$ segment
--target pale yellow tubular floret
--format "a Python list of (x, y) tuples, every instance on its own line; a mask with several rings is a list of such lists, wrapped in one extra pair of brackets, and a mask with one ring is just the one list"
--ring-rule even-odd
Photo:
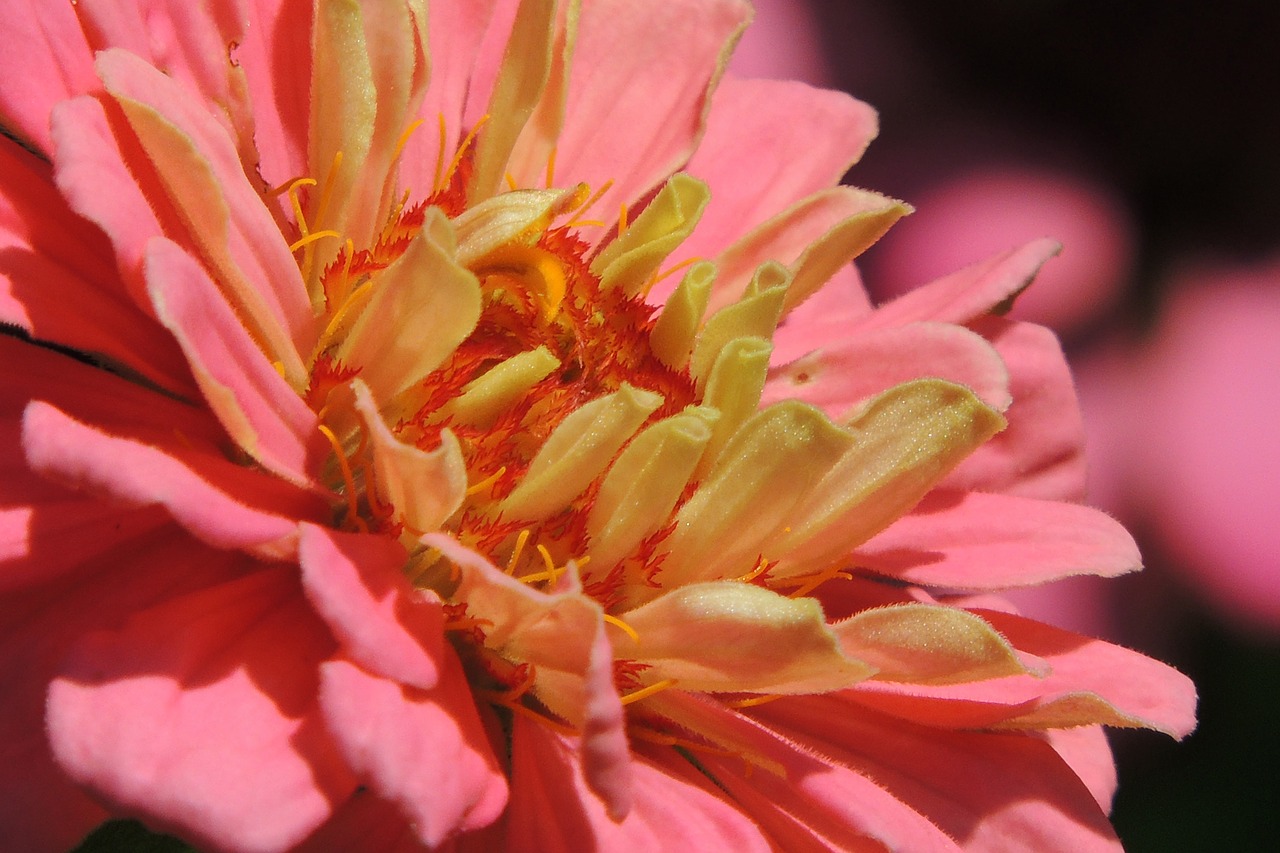
[(491, 426), (498, 416), (520, 400), (532, 387), (555, 371), (561, 363), (544, 345), (535, 349), (519, 353), (499, 363), (465, 386), (462, 393), (442, 408), (442, 415), (451, 416), (460, 423), (483, 428)]
[(540, 520), (562, 509), (604, 471), (615, 454), (663, 402), (660, 395), (624, 384), (618, 391), (589, 402), (568, 415), (555, 429), (535, 455), (525, 476), (516, 488), (498, 507), (505, 519)]
[(526, 0), (520, 4), (491, 95), (486, 113), (492, 117), (477, 140), (473, 170), (467, 189), (468, 204), (475, 204), (494, 195), (502, 184), (515, 143), (542, 97), (551, 70), (555, 33), (556, 3), (552, 0)]
[(956, 608), (920, 603), (876, 608), (864, 611), (831, 626), (846, 654), (868, 662), (878, 669), (877, 680), (923, 684), (954, 684), (1028, 673), (1028, 669), (1005, 639), (980, 617)]
[(807, 247), (799, 257), (789, 265), (794, 277), (784, 305), (784, 312), (789, 311), (820, 289), (837, 271), (846, 266), (884, 235), (897, 220), (911, 212), (911, 208), (903, 203), (876, 193), (849, 187), (837, 187), (836, 191), (855, 197), (854, 207), (864, 207), (837, 223)]
[[(795, 401), (785, 401), (761, 411), (745, 422), (725, 447), (716, 466), (676, 515), (677, 526), (665, 544), (668, 551), (662, 563), (663, 586), (667, 589), (694, 582), (736, 577), (748, 573), (762, 555), (770, 559), (776, 533), (791, 521), (796, 507), (844, 454), (854, 440), (848, 432), (834, 425), (817, 408)], [(638, 589), (632, 593), (641, 601), (653, 596), (650, 590)]]
[[(378, 92), (374, 82), (361, 5), (357, 0), (318, 0), (314, 10), (311, 73), (311, 107), (308, 140), (308, 161), (312, 176), (321, 182), (322, 191), (314, 197), (307, 217), (312, 230), (333, 229), (355, 239), (358, 235), (347, 233), (348, 206), (353, 194), (361, 191), (358, 180), (372, 143), (378, 110)], [(325, 307), (320, 275), (329, 259), (335, 256), (342, 242), (335, 239), (331, 244), (310, 244), (304, 264), (309, 295), (317, 312)]]
[(787, 529), (775, 538), (773, 557), (781, 561), (772, 573), (775, 578), (801, 574), (825, 567), (830, 560), (841, 558), (914, 506), (941, 478), (1006, 424), (1002, 416), (979, 400), (968, 388), (937, 379), (921, 379), (895, 386), (870, 401), (847, 427), (853, 440), (843, 456), (810, 490), (796, 508)]
[(389, 401), (434, 370), (474, 329), (481, 312), (481, 294), (475, 275), (457, 263), (453, 229), (439, 208), (428, 208), (423, 226), (400, 258), (377, 276), (376, 287), (368, 305), (335, 352), (340, 363), (361, 370), (360, 375), (379, 401)]
[(454, 220), (457, 237), (457, 260), (463, 266), (473, 266), (495, 251), (513, 245), (532, 246), (554, 218), (572, 208), (575, 200), (579, 200), (584, 188), (569, 190), (520, 190), (502, 193), (467, 209)]
[(694, 584), (671, 590), (646, 604), (621, 614), (640, 639), (618, 634), (613, 637), (615, 655), (647, 665), (640, 678), (646, 684), (674, 678), (684, 690), (711, 692), (748, 692), (790, 694), (824, 692), (846, 688), (875, 674), (874, 667), (844, 653), (818, 602), (810, 598), (788, 598), (755, 585), (724, 581)]
[(461, 506), (467, 489), (467, 471), (458, 441), (448, 429), (441, 432), (439, 447), (429, 452), (398, 440), (383, 421), (369, 388), (357, 378), (352, 384), (358, 413), (371, 451), (378, 500), (394, 510), (393, 520), (400, 521), (414, 536), (436, 530)]
[(788, 271), (776, 263), (769, 262), (760, 266), (747, 292), (738, 302), (720, 309), (710, 317), (697, 337), (690, 361), (690, 372), (701, 392), (721, 351), (730, 341), (745, 337), (755, 337), (770, 340), (780, 319), (786, 292), (790, 280)]
[(722, 348), (707, 380), (702, 401), (717, 410), (721, 416), (714, 426), (711, 439), (699, 464), (697, 476), (701, 478), (709, 472), (719, 458), (721, 450), (742, 424), (757, 411), (767, 375), (773, 345), (765, 338), (745, 337), (732, 340)]
[(606, 571), (633, 550), (646, 537), (664, 525), (693, 473), (711, 436), (719, 413), (705, 407), (691, 407), (646, 429), (634, 438), (607, 473), (588, 517), (589, 547), (594, 568)]
[(576, 40), (581, 0), (559, 3), (549, 74), (538, 103), (510, 153), (507, 166), (517, 185), (535, 186), (540, 171), (549, 172), (554, 159), (555, 146), (564, 124), (572, 58)]
[(707, 261), (701, 261), (690, 267), (663, 306), (650, 337), (650, 347), (656, 358), (669, 368), (679, 370), (687, 368), (692, 352), (695, 338), (702, 324), (716, 271), (715, 265)]
[(710, 197), (710, 192), (706, 184), (684, 173), (677, 173), (669, 178), (655, 197), (628, 226), (625, 232), (607, 245), (593, 260), (589, 269), (600, 278), (601, 289), (621, 288), (629, 297), (643, 293), (665, 259), (692, 233)]

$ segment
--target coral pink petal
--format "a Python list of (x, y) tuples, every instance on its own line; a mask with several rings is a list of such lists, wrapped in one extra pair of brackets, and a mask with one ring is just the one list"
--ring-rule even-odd
[(259, 170), (267, 185), (274, 187), (306, 174), (311, 75), (311, 37), (313, 3), (297, 0), (247, 0), (247, 19), (252, 22), (232, 56), (244, 70), (253, 112), (256, 147), (261, 159)]
[(824, 409), (832, 419), (842, 419), (858, 404), (902, 382), (928, 377), (942, 378), (966, 386), (991, 407), (1003, 411), (1009, 407), (1009, 375), (998, 353), (979, 335), (956, 325), (923, 322), (874, 331), (832, 344), (770, 370), (761, 401), (763, 406), (786, 399), (800, 399)]
[(535, 853), (574, 853), (581, 850), (714, 850), (761, 851), (771, 849), (751, 819), (700, 784), (692, 783), (639, 756), (633, 762), (635, 804), (627, 818), (619, 823), (610, 819), (601, 803), (589, 791), (581, 773), (577, 741), (517, 715), (512, 722), (512, 798), (507, 817), (508, 850)]
[(1142, 566), (1137, 546), (1125, 528), (1103, 512), (1086, 506), (1009, 495), (936, 489), (913, 510), (857, 549), (852, 561), (859, 565), (910, 583), (956, 589), (996, 589), (1037, 584), (1079, 574), (1092, 574), (1109, 577), (1136, 570)]
[[(957, 845), (927, 818), (896, 798), (869, 775), (826, 758), (827, 747), (803, 747), (774, 730), (715, 702), (668, 690), (665, 703), (680, 723), (711, 738), (713, 750), (693, 753), (706, 772), (786, 850), (863, 850), (958, 851)], [(766, 705), (811, 701), (807, 697), (788, 697)]]
[(443, 653), (443, 612), (435, 593), (413, 590), (402, 573), (406, 555), (401, 544), (387, 537), (343, 533), (309, 524), (302, 525), (298, 551), (303, 588), (311, 602), (338, 639), (345, 654), (373, 674), (423, 690), (436, 686), (439, 670), (437, 662)]
[(1081, 851), (1121, 850), (1106, 816), (1087, 787), (1045, 741), (1018, 735), (944, 731), (898, 722), (831, 695), (775, 702), (760, 707), (754, 715), (786, 736), (876, 780), (903, 802), (936, 824), (967, 849), (1051, 849)]
[(0, 145), (0, 172), (6, 177), (0, 191), (0, 322), (13, 324), (39, 339), (100, 354), (180, 394), (194, 390), (179, 351), (152, 319), (131, 298), (111, 262), (112, 248), (99, 232), (74, 215), (55, 189), (49, 167), (13, 144), (6, 142)]
[(1109, 742), (1102, 726), (1083, 726), (1075, 728), (1048, 730), (1042, 734), (1048, 742), (1086, 785), (1104, 811), (1110, 813), (1113, 801), (1118, 785), (1116, 766)]
[(0, 80), (21, 81), (21, 85), (8, 84), (0, 88), (0, 124), (47, 155), (52, 150), (48, 121), (49, 113), (54, 103), (90, 90), (96, 83), (92, 65), (92, 54), (76, 19), (73, 4), (38, 0), (3, 0), (0, 4), (0, 20), (4, 21), (3, 40), (0, 50)]
[(291, 853), (334, 853), (338, 851), (374, 851), (378, 853), (422, 853), (423, 846), (396, 805), (366, 790), (357, 790), (355, 794), (339, 807), (330, 819)]
[[(817, 89), (795, 81), (743, 80), (729, 76), (722, 80), (713, 97), (705, 133), (686, 171), (710, 185), (712, 198), (692, 236), (683, 243), (672, 261), (690, 257), (713, 258), (746, 232), (805, 197), (837, 183), (878, 131), (875, 110), (842, 92)], [(757, 155), (766, 146), (773, 156), (766, 163)]]
[[(613, 180), (614, 185), (587, 214), (613, 220), (621, 204), (633, 204), (689, 160), (702, 129), (710, 86), (725, 49), (749, 18), (749, 6), (741, 0), (671, 0), (661, 3), (636, 3), (629, 0), (604, 0), (583, 5), (572, 67), (565, 124), (556, 149), (557, 183), (586, 181), (593, 189)], [(532, 180), (543, 176), (518, 176)]]
[(838, 270), (824, 287), (789, 312), (773, 336), (774, 348), (770, 363), (777, 365), (786, 364), (816, 349), (843, 343), (848, 337), (848, 330), (860, 319), (873, 310), (868, 296), (857, 269), (852, 263)]
[(127, 507), (162, 506), (197, 538), (215, 547), (246, 549), (265, 557), (283, 558), (296, 551), (296, 522), (286, 516), (243, 503), (235, 495), (253, 495), (258, 492), (270, 502), (279, 490), (275, 479), (235, 465), (224, 458), (164, 449), (142, 442), (113, 436), (72, 418), (56, 408), (40, 401), (27, 406), (23, 419), (22, 444), (28, 462), (38, 473), (86, 492), (107, 497)]
[[(16, 850), (68, 850), (108, 815), (55, 766), (45, 734), (46, 689), (69, 645), (87, 631), (115, 625), (128, 612), (238, 573), (244, 566), (239, 555), (202, 549), (172, 525), (148, 534), (102, 544), (95, 553), (76, 553), (78, 563), (64, 576), (54, 576), (43, 570), (47, 562), (65, 558), (62, 548), (85, 551), (84, 540), (100, 533), (97, 528), (64, 531), (61, 541), (39, 538), (26, 560), (16, 563), (1, 555), (5, 576), (34, 562), (43, 582), (24, 590), (6, 589), (0, 600), (0, 694), (6, 698), (0, 705), (0, 788), (7, 792), (0, 800), (0, 823), (5, 829), (5, 844)], [(125, 562), (130, 566), (129, 583), (121, 583), (117, 568)], [(34, 513), (37, 519), (46, 517), (42, 508)]]
[(1061, 249), (1060, 244), (1044, 238), (1000, 254), (924, 285), (884, 305), (858, 325), (858, 332), (920, 320), (967, 323), (994, 310), (1026, 288), (1040, 268)]
[(507, 802), (507, 781), (495, 758), (473, 702), (467, 680), (455, 656), (450, 652), (441, 656), (442, 677), (438, 686), (430, 692), (400, 685), (371, 674), (345, 660), (329, 660), (321, 666), (320, 702), (329, 728), (350, 768), (380, 796), (396, 804), (424, 844), (434, 847), (455, 833), (482, 827), (497, 819)]
[[(251, 282), (257, 297), (263, 300), (272, 320), (297, 343), (305, 342), (312, 331), (312, 308), (298, 266), (280, 235), (280, 230), (245, 173), (232, 139), (221, 125), (186, 90), (175, 81), (123, 50), (111, 49), (97, 55), (96, 66), (110, 95), (123, 104), (136, 104), (135, 109), (152, 110), (163, 118), (163, 124), (140, 124), (142, 113), (128, 119), (144, 149), (164, 175), (169, 202), (176, 207), (193, 241), (205, 245), (206, 259), (226, 271), (232, 262), (246, 281)], [(162, 165), (157, 155), (164, 150), (167, 157), (199, 156), (210, 172), (206, 175), (191, 174), (193, 196), (188, 198), (174, 182), (180, 178), (173, 163)], [(210, 200), (193, 194), (209, 194), (205, 181), (212, 178), (224, 209), (212, 209)], [(187, 151), (169, 150), (180, 144), (189, 147)], [(227, 281), (223, 284), (234, 287), (237, 282)]]
[(329, 816), (334, 804), (350, 794), (356, 783), (338, 758), (314, 708), (317, 666), (333, 645), (322, 624), (307, 609), (292, 572), (282, 569), (264, 570), (163, 603), (134, 615), (118, 629), (89, 634), (77, 644), (48, 691), (48, 731), (55, 758), (75, 781), (94, 787), (114, 808), (138, 815), (157, 829), (174, 831), (198, 845), (247, 851), (276, 851), (301, 841)]
[[(1181, 739), (1195, 728), (1196, 687), (1188, 678), (1169, 666), (1123, 647), (1079, 635), (1016, 615), (988, 610), (976, 611), (1019, 650), (1040, 657), (1052, 668), (1050, 673), (1036, 683), (1043, 704), (1084, 693), (1099, 697), (1113, 708), (1143, 725)], [(1015, 681), (1026, 676), (1001, 681)]]
[(1010, 390), (1015, 403), (1007, 410), (1008, 427), (969, 457), (943, 481), (945, 487), (994, 491), (1050, 500), (1083, 501), (1086, 490), (1085, 432), (1071, 372), (1054, 333), (1034, 324), (1012, 322), (996, 317), (987, 317), (973, 323), (971, 328), (989, 339), (1010, 370)]
[(145, 270), (148, 286), (160, 320), (174, 334), (185, 353), (206, 400), (239, 446), (265, 467), (296, 484), (307, 486), (313, 482), (310, 472), (326, 449), (314, 414), (262, 354), (237, 315), (199, 263), (173, 242), (158, 237), (148, 248)]

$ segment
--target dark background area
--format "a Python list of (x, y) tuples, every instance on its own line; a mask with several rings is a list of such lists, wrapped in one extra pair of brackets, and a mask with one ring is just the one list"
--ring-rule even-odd
[[(1251, 262), (1280, 250), (1280, 3), (1131, 0), (971, 0), (967, 2), (815, 0), (834, 84), (877, 106), (882, 134), (856, 169), (856, 183), (910, 201), (922, 187), (960, 167), (1014, 159), (1079, 165), (1117, 190), (1136, 218), (1138, 262), (1114, 323), (1141, 327), (1160, 307), (1164, 276), (1180, 257), (1200, 255)], [(1202, 604), (1195, 588), (1170, 569), (1172, 556), (1163, 554), (1136, 529), (1148, 567), (1143, 574), (1115, 581), (1118, 640), (1173, 663), (1196, 680), (1201, 697), (1199, 730), (1180, 744), (1150, 732), (1114, 732), (1121, 782), (1113, 819), (1129, 853), (1152, 851), (1271, 851), (1280, 847), (1280, 637), (1248, 629)]]

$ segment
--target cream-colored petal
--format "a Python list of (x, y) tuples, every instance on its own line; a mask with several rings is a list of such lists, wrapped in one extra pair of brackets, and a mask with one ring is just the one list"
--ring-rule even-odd
[(656, 196), (640, 213), (621, 235), (607, 245), (591, 263), (591, 271), (600, 277), (602, 289), (620, 288), (631, 297), (643, 293), (665, 259), (693, 231), (710, 197), (710, 191), (706, 184), (684, 173), (677, 173), (668, 179)]
[(417, 534), (434, 531), (461, 506), (467, 487), (467, 471), (458, 441), (448, 429), (441, 432), (439, 447), (429, 452), (398, 440), (383, 421), (368, 386), (358, 379), (352, 383), (358, 412), (373, 456), (373, 468), (378, 499), (394, 509), (393, 519), (402, 522), (411, 531)]
[(423, 227), (398, 260), (374, 278), (369, 303), (335, 352), (340, 363), (358, 370), (378, 401), (389, 401), (431, 372), (473, 331), (481, 312), (481, 293), (475, 276), (456, 262), (453, 230), (441, 210), (429, 207)]
[(589, 548), (593, 569), (606, 571), (634, 549), (646, 537), (664, 525), (699, 462), (719, 415), (713, 409), (692, 408), (654, 424), (635, 437), (611, 467), (602, 484), (588, 517)]
[(666, 366), (676, 370), (682, 369), (688, 366), (693, 349), (695, 338), (702, 325), (716, 271), (715, 265), (706, 260), (692, 265), (682, 278), (679, 284), (664, 304), (650, 337), (650, 346), (655, 356)]
[(648, 684), (672, 678), (681, 689), (714, 692), (749, 692), (799, 694), (844, 689), (875, 674), (873, 666), (844, 654), (819, 605), (813, 598), (788, 598), (751, 584), (726, 581), (689, 585), (670, 592), (621, 616), (639, 637), (638, 641), (620, 632), (614, 636), (615, 657), (635, 660), (649, 666), (640, 677)]
[(773, 544), (780, 563), (774, 570), (775, 578), (824, 568), (827, 561), (841, 557), (911, 508), (951, 469), (1005, 425), (1004, 417), (981, 401), (969, 389), (939, 379), (922, 379), (898, 385), (871, 400), (849, 424), (850, 443), (842, 456), (807, 493), (793, 513), (786, 530), (779, 533)]
[(581, 0), (570, 0), (560, 4), (552, 50), (552, 60), (546, 84), (543, 88), (540, 100), (523, 129), (509, 157), (509, 169), (516, 176), (531, 182), (542, 169), (549, 185), (554, 179), (553, 170), (556, 144), (565, 120), (565, 110), (569, 87), (569, 81), (581, 7)]
[(1029, 673), (1010, 644), (980, 617), (956, 608), (925, 604), (904, 604), (867, 610), (831, 626), (846, 654), (867, 662), (879, 670), (875, 679), (923, 684), (951, 684)]
[(555, 36), (556, 4), (553, 0), (523, 0), (519, 6), (486, 113), (488, 119), (479, 135), (468, 193), (468, 202), (474, 204), (493, 195), (503, 183), (512, 150), (526, 123), (540, 102), (551, 72)]
[(515, 489), (500, 505), (501, 514), (508, 519), (534, 520), (544, 518), (563, 508), (605, 470), (614, 455), (662, 403), (662, 396), (624, 384), (618, 391), (587, 403), (566, 417), (554, 430), (535, 456), (524, 478)]
[(458, 244), (457, 261), (466, 266), (472, 266), (497, 250), (512, 244), (532, 245), (553, 219), (571, 206), (576, 193), (572, 190), (517, 190), (492, 197), (469, 208), (454, 220)]
[(713, 314), (697, 337), (690, 363), (690, 372), (701, 392), (722, 348), (735, 339), (749, 337), (771, 339), (782, 313), (790, 276), (786, 269), (775, 263), (765, 263), (760, 266), (746, 294), (738, 302), (720, 309)]
[[(854, 440), (848, 432), (832, 424), (819, 410), (805, 404), (787, 401), (761, 411), (747, 421), (725, 447), (715, 468), (677, 514), (677, 526), (667, 542), (669, 551), (662, 564), (662, 582), (667, 589), (695, 582), (742, 576), (751, 571), (761, 555), (771, 559), (775, 532), (787, 524), (804, 498), (845, 453)], [(653, 594), (639, 589), (634, 594), (652, 599)]]
[(467, 425), (486, 428), (492, 425), (499, 415), (520, 400), (532, 387), (555, 371), (561, 363), (544, 345), (535, 349), (517, 354), (499, 363), (465, 386), (462, 393), (444, 407), (442, 414)]
[(714, 465), (719, 458), (721, 450), (743, 423), (757, 411), (768, 372), (772, 344), (763, 338), (747, 337), (733, 340), (720, 351), (706, 384), (702, 402), (720, 412), (720, 418), (714, 425), (712, 437), (698, 467), (699, 476), (704, 476)]

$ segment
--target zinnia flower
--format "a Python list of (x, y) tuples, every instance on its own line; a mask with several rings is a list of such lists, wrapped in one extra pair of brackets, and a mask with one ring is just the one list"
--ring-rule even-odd
[(1118, 574), (1139, 564), (1131, 539), (1111, 518), (1081, 506), (1080, 425), (1063, 359), (1049, 332), (994, 317), (1057, 247), (1035, 242), (872, 310), (849, 263), (907, 209), (900, 202), (835, 183), (875, 132), (874, 113), (848, 96), (791, 83), (724, 78), (720, 70), (751, 12), (742, 0), (526, 2), (81, 0), (72, 4), (3, 3), (3, 187), (3, 490), (3, 821), (9, 843), (28, 850), (62, 850), (110, 815), (132, 816), (207, 849), (815, 849), (1098, 848), (1116, 845), (1105, 812), (1115, 779), (1099, 724), (1154, 727), (1179, 737), (1192, 727), (1193, 688), (1162, 663), (1016, 616), (989, 592), (1077, 573)]

